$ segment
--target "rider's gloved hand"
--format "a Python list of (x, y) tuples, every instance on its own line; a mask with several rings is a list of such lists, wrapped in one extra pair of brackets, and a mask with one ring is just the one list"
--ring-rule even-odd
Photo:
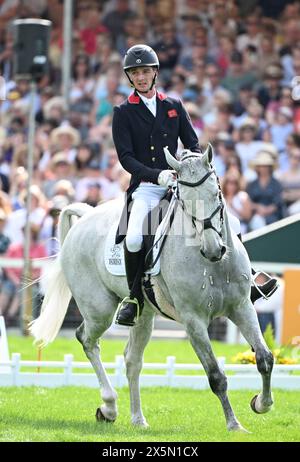
[(175, 173), (177, 172), (170, 170), (162, 170), (158, 177), (158, 184), (164, 187), (171, 187), (175, 185), (176, 183), (176, 177)]

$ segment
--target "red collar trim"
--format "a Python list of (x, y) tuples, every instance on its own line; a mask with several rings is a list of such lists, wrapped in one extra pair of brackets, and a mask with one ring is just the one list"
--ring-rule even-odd
[(162, 101), (166, 99), (167, 99), (167, 95), (163, 93), (157, 92), (157, 97)]
[[(131, 104), (139, 104), (140, 102), (140, 97), (134, 93), (132, 93), (128, 98), (128, 102)], [(157, 92), (157, 96), (161, 101), (165, 101), (163, 100), (167, 99), (167, 95), (163, 93), (159, 92)]]
[(132, 93), (128, 98), (128, 102), (131, 104), (139, 104), (140, 102), (140, 97), (134, 93)]

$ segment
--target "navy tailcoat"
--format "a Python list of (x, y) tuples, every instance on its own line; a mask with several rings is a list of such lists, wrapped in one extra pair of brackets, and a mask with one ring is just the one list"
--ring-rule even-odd
[(130, 185), (126, 195), (126, 203), (122, 215), (116, 238), (116, 243), (122, 242), (126, 234), (128, 219), (128, 211), (132, 193), (142, 181), (158, 184), (158, 176), (162, 170), (171, 169), (166, 161), (163, 149), (167, 145), (171, 154), (175, 156), (178, 146), (179, 137), (184, 147), (194, 152), (201, 152), (196, 134), (193, 128), (190, 117), (180, 101), (158, 92), (156, 96), (157, 108), (155, 118), (136, 92), (134, 92), (121, 105), (114, 107), (112, 126), (113, 139), (120, 162), (124, 169), (132, 175)]

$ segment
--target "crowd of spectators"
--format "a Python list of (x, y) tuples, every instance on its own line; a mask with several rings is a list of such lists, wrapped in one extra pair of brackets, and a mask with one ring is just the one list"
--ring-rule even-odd
[[(241, 220), (243, 234), (300, 211), (300, 5), (299, 1), (277, 0), (272, 2), (261, 0), (214, 0), (210, 2), (199, 0), (77, 0), (74, 4), (72, 79), (70, 89), (70, 104), (67, 111), (62, 96), (63, 22), (63, 3), (59, 0), (0, 0), (0, 72), (6, 83), (6, 97), (0, 101), (0, 254), (19, 254), (24, 237), (28, 139), (28, 121), (30, 98), (29, 81), (13, 77), (13, 41), (11, 23), (16, 18), (32, 17), (50, 19), (52, 26), (49, 54), (50, 72), (39, 81), (35, 107), (36, 124), (31, 212), (33, 246), (40, 256), (55, 254), (57, 250), (56, 233), (57, 216), (62, 207), (73, 201), (84, 201), (95, 207), (100, 201), (121, 197), (128, 186), (130, 178), (120, 165), (112, 139), (111, 124), (113, 107), (123, 101), (132, 91), (121, 66), (125, 51), (134, 44), (145, 43), (153, 47), (157, 53), (161, 64), (157, 88), (173, 97), (182, 99), (190, 115), (202, 147), (209, 141), (214, 146), (214, 161), (229, 209)], [(15, 314), (17, 308), (11, 306), (4, 295), (9, 294), (13, 301), (20, 282), (20, 274), (9, 270), (3, 275), (3, 289), (0, 298), (0, 311)]]

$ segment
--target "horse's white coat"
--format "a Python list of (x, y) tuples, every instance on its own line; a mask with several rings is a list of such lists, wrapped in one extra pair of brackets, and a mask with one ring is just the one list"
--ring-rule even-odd
[[(219, 204), (217, 178), (213, 173), (206, 181), (197, 187), (179, 186), (179, 194), (183, 203), (191, 205), (191, 209), (178, 207), (173, 226), (181, 226), (184, 219), (183, 234), (175, 235), (170, 233), (161, 256), (161, 273), (153, 279), (160, 303), (175, 308), (177, 319), (181, 321), (187, 332), (193, 347), (205, 369), (213, 392), (217, 395), (221, 402), (229, 430), (243, 430), (233, 412), (227, 396), (226, 377), (220, 369), (212, 351), (207, 331), (208, 324), (217, 316), (226, 316), (236, 323), (256, 353), (258, 367), (263, 379), (263, 389), (252, 406), (260, 413), (270, 409), (272, 402), (270, 387), (270, 378), (272, 367), (272, 356), (266, 346), (261, 334), (256, 314), (250, 299), (251, 270), (248, 256), (241, 242), (231, 233), (225, 205), (223, 225), (218, 212), (212, 220), (214, 227), (222, 230), (222, 238), (212, 229), (203, 230), (200, 220), (196, 222), (196, 231), (189, 216), (189, 210), (196, 210), (195, 205), (198, 200), (204, 201), (204, 217), (210, 216)], [(119, 299), (125, 297), (128, 291), (126, 278), (109, 274), (104, 263), (104, 246), (105, 238), (112, 224), (119, 220), (123, 204), (119, 201), (110, 201), (94, 209), (82, 204), (74, 204), (67, 207), (61, 213), (59, 224), (59, 235), (63, 243), (45, 299), (40, 317), (32, 324), (31, 331), (37, 340), (46, 343), (53, 340), (61, 326), (72, 292), (84, 320), (76, 334), (95, 370), (101, 387), (103, 403), (100, 408), (103, 416), (112, 422), (117, 416), (116, 393), (110, 383), (99, 357), (98, 340), (111, 324)], [(154, 312), (146, 302), (143, 313), (136, 325), (130, 329), (129, 340), (124, 353), (130, 391), (132, 423), (147, 426), (141, 407), (139, 385), (139, 377), (142, 366), (143, 351), (151, 336)], [(211, 145), (202, 156), (186, 151), (181, 161), (176, 160), (165, 150), (166, 157), (171, 167), (177, 171), (179, 179), (195, 183), (211, 169)], [(82, 216), (75, 225), (71, 226), (71, 215)], [(226, 253), (219, 262), (209, 261), (222, 256), (222, 249), (225, 245)], [(200, 254), (201, 249), (207, 257)]]

